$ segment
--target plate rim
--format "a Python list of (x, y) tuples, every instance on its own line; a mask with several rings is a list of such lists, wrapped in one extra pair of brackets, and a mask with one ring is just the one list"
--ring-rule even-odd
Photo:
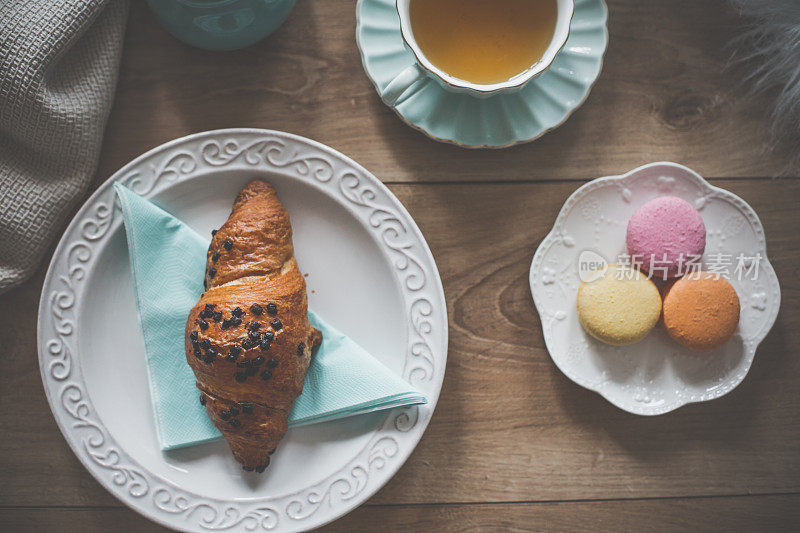
[[(596, 75), (586, 88), (586, 92), (581, 100), (572, 106), (560, 122), (543, 130), (531, 138), (519, 139), (506, 144), (470, 144), (458, 141), (454, 138), (447, 138), (435, 136), (422, 127), (412, 122), (402, 115), (396, 106), (382, 103), (392, 110), (402, 122), (433, 140), (445, 144), (454, 145), (462, 148), (475, 150), (482, 149), (500, 150), (532, 142), (562, 126), (587, 100), (592, 90), (598, 81), (603, 69), (605, 55), (608, 49), (609, 38), (608, 25), (609, 12), (606, 0), (597, 0), (603, 8), (603, 50), (599, 57), (598, 70)], [(377, 93), (379, 97), (381, 93), (380, 88), (367, 67), (366, 57), (361, 39), (361, 30), (362, 25), (361, 14), (362, 3), (366, 0), (358, 0), (356, 4), (356, 19), (355, 36), (363, 71)], [(549, 68), (555, 61), (566, 45), (566, 40), (564, 45), (554, 57)], [(535, 76), (528, 82), (535, 82)], [(571, 22), (574, 20), (574, 11)], [(540, 73), (545, 73), (546, 69)]]
[[(48, 336), (45, 332), (48, 322), (48, 306), (52, 300), (57, 300), (64, 296), (55, 294), (54, 279), (59, 273), (57, 262), (64, 257), (65, 247), (69, 245), (68, 237), (77, 230), (79, 225), (103, 195), (113, 188), (113, 183), (125, 177), (130, 171), (150, 158), (186, 143), (200, 139), (215, 140), (222, 146), (225, 136), (236, 135), (271, 137), (290, 142), (303, 144), (328, 156), (364, 178), (369, 186), (373, 187), (383, 194), (397, 214), (401, 217), (431, 268), (421, 270), (429, 277), (430, 283), (429, 291), (435, 299), (436, 307), (431, 309), (429, 315), (434, 315), (442, 322), (436, 333), (442, 339), (438, 346), (432, 343), (440, 355), (432, 354), (436, 361), (436, 368), (432, 370), (432, 393), (425, 393), (428, 400), (425, 415), (421, 414), (417, 406), (410, 408), (417, 415), (408, 429), (414, 429), (410, 444), (404, 449), (399, 449), (393, 454), (383, 457), (384, 461), (379, 479), (370, 487), (364, 486), (362, 491), (343, 503), (339, 509), (330, 511), (323, 519), (307, 524), (296, 522), (285, 524), (276, 523), (271, 529), (263, 525), (266, 518), (246, 515), (234, 523), (223, 528), (229, 530), (244, 526), (246, 519), (250, 525), (256, 520), (253, 530), (260, 524), (266, 529), (294, 531), (320, 527), (337, 519), (352, 511), (380, 490), (401, 468), (416, 448), (429, 423), (439, 399), (446, 369), (449, 335), (447, 306), (440, 274), (434, 257), (420, 229), (403, 204), (380, 179), (352, 159), (333, 148), (303, 136), (276, 130), (257, 128), (225, 128), (194, 133), (168, 141), (150, 149), (128, 162), (104, 181), (84, 200), (62, 232), (48, 265), (40, 297), (37, 318), (37, 348), (40, 374), (50, 410), (66, 442), (84, 467), (101, 486), (127, 506), (148, 519), (164, 526), (185, 531), (199, 531), (202, 524), (177, 523), (164, 516), (154, 514), (155, 507), (147, 510), (125, 496), (135, 496), (132, 492), (140, 481), (131, 476), (131, 490), (119, 492), (120, 485), (117, 480), (102, 476), (100, 466), (94, 464), (78, 446), (79, 442), (56, 411), (56, 389), (51, 392), (46, 371), (48, 365), (47, 352), (54, 356), (53, 347), (46, 345)], [(218, 503), (245, 504), (269, 500), (253, 498), (226, 500), (194, 494), (166, 479), (161, 478), (131, 458), (113, 437), (95, 410), (94, 417), (102, 427), (101, 437), (120, 448), (112, 453), (122, 453), (154, 480), (183, 493), (197, 496), (203, 500)], [(410, 421), (409, 409), (400, 410), (388, 410), (384, 421), (378, 426), (365, 447), (350, 458), (330, 476), (307, 487), (294, 492), (288, 495), (298, 495), (325, 483), (351, 464), (369, 447), (376, 435), (382, 431), (394, 411), (402, 413), (394, 417), (395, 427), (402, 432), (399, 425)], [(83, 388), (87, 398), (78, 397), (82, 403), (74, 405), (77, 411), (84, 407), (92, 402), (83, 374), (81, 365), (70, 362), (77, 371), (74, 378)], [(363, 217), (357, 217), (354, 208), (345, 203), (348, 198), (341, 199), (324, 190), (319, 183), (308, 181), (310, 185), (315, 186), (358, 219), (359, 224), (368, 224)], [(153, 178), (153, 184), (146, 194), (162, 192), (170, 186), (158, 187), (159, 175)], [(112, 200), (108, 230), (112, 226), (116, 200)], [(170, 183), (178, 183), (192, 174), (193, 170), (175, 179)], [(412, 306), (404, 296), (404, 316)], [(78, 298), (76, 290), (72, 295), (73, 301), (67, 304), (71, 308)], [(399, 458), (390, 465), (384, 460), (395, 456)], [(402, 286), (404, 281), (398, 274), (394, 281)], [(291, 179), (301, 179), (287, 172), (285, 176)], [(62, 399), (69, 387), (60, 391)], [(330, 181), (336, 176), (336, 171), (332, 170)], [(83, 274), (75, 280), (83, 280)], [(79, 362), (79, 356), (72, 356)], [(313, 171), (308, 167), (309, 176)], [(342, 172), (340, 178), (348, 173)], [(153, 499), (157, 497), (154, 490)], [(53, 325), (53, 331), (58, 329)], [(128, 485), (127, 479), (124, 486)]]
[[(776, 322), (780, 307), (781, 296), (779, 280), (769, 260), (766, 247), (766, 235), (757, 212), (743, 199), (730, 191), (713, 185), (702, 176), (687, 166), (669, 161), (656, 161), (639, 166), (623, 174), (605, 176), (593, 179), (583, 184), (571, 193), (560, 209), (551, 229), (542, 240), (533, 256), (529, 273), (529, 288), (539, 317), (548, 354), (561, 373), (580, 386), (598, 394), (614, 406), (632, 414), (644, 416), (655, 416), (668, 413), (687, 405), (709, 401), (720, 398), (737, 388), (749, 372), (758, 347), (769, 333)], [(595, 187), (599, 184), (610, 182), (621, 182), (634, 177), (641, 172), (656, 167), (665, 167), (679, 170), (686, 173), (701, 189), (721, 196), (744, 208), (764, 237), (763, 245), (759, 251), (763, 253), (763, 264), (767, 266), (767, 272), (776, 289), (776, 297), (764, 326), (750, 346), (746, 350), (746, 363), (742, 373), (734, 377), (730, 387), (724, 388), (714, 395), (706, 398), (690, 399), (683, 399), (664, 408), (660, 406), (641, 410), (633, 410), (619, 403), (602, 388), (596, 388), (579, 381), (559, 363), (558, 358), (553, 355), (553, 339), (543, 331), (547, 315), (546, 308), (537, 299), (535, 284), (539, 272), (537, 267), (541, 265), (543, 256), (558, 237), (558, 230), (576, 201), (582, 197), (586, 189)]]

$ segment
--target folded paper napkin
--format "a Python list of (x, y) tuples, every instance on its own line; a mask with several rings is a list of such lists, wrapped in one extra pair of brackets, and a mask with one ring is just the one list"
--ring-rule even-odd
[[(160, 448), (167, 450), (217, 439), (222, 436), (208, 418), (200, 403), (194, 375), (184, 356), (184, 330), (187, 317), (203, 290), (202, 284), (209, 242), (173, 216), (118, 183), (114, 185), (122, 208), (141, 326), (143, 332), (150, 387)], [(306, 377), (303, 392), (290, 411), (289, 426), (295, 426), (324, 421), (391, 408), (426, 403), (425, 397), (350, 339), (309, 311), (310, 322), (323, 333), (323, 342), (314, 356)]]

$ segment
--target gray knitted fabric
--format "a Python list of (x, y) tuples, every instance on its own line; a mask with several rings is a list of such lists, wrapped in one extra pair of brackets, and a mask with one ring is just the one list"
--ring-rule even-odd
[(0, 293), (21, 282), (33, 273), (79, 199), (85, 194), (96, 168), (104, 127), (111, 105), (116, 82), (128, 5), (127, 0), (0, 0)]

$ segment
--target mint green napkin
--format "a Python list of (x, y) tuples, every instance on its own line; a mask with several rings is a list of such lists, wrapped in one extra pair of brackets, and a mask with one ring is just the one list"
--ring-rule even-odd
[[(209, 242), (171, 215), (117, 182), (115, 188), (122, 208), (141, 327), (145, 343), (145, 354), (158, 438), (162, 449), (167, 450), (221, 438), (201, 406), (193, 372), (186, 362), (184, 351), (184, 329), (187, 317), (203, 290), (202, 284)], [(350, 339), (309, 311), (310, 322), (323, 333), (323, 342), (314, 356), (306, 377), (303, 391), (290, 412), (289, 425), (294, 426), (324, 421), (391, 408), (426, 403), (425, 397)]]

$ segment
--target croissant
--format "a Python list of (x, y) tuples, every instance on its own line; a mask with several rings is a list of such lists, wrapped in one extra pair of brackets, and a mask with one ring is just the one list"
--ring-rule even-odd
[(206, 290), (189, 314), (185, 331), (186, 358), (194, 372), (201, 402), (211, 420), (225, 437), (236, 460), (248, 471), (263, 472), (269, 464), (271, 455), (286, 432), (289, 409), (301, 392), (313, 349), (321, 343), (322, 333), (310, 326), (307, 314), (306, 284), (295, 260), (289, 215), (278, 199), (274, 187), (256, 179), (243, 188), (236, 199), (230, 217), (213, 236), (207, 255), (207, 266), (204, 284)]

